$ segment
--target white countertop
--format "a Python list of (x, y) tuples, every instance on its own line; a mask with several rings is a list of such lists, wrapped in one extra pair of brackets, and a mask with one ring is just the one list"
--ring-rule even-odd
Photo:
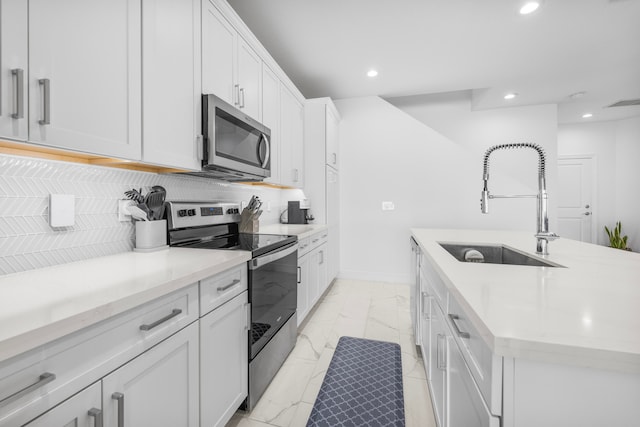
[(259, 231), (260, 234), (275, 234), (296, 235), (299, 239), (303, 239), (312, 235), (328, 229), (327, 225), (317, 224), (272, 224), (268, 225), (261, 225)]
[(423, 229), (411, 229), (412, 233), (425, 253), (435, 264), (449, 290), (462, 305), (465, 313), (479, 330), (487, 343), (497, 355), (517, 358), (564, 363), (635, 373), (640, 373), (640, 254), (560, 238), (549, 244), (549, 256), (542, 257), (567, 268), (558, 268), (466, 263), (459, 262), (436, 242), (485, 243), (500, 243), (535, 255), (536, 240), (531, 232)]
[(157, 252), (145, 253), (130, 252), (49, 267), (0, 277), (0, 362), (50, 341), (98, 322), (245, 262), (251, 258), (250, 252), (240, 251), (169, 248)]

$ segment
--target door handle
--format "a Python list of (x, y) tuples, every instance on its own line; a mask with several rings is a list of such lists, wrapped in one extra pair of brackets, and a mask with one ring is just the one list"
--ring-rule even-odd
[(103, 412), (99, 409), (95, 408), (91, 408), (88, 412), (88, 415), (93, 418), (94, 418), (94, 427), (103, 427)]
[(38, 82), (42, 89), (42, 101), (43, 103), (42, 118), (37, 122), (42, 125), (46, 125), (50, 124), (50, 79), (39, 79)]
[(114, 392), (111, 397), (117, 402), (117, 427), (124, 427), (124, 394), (119, 392)]
[(591, 205), (587, 204), (585, 206), (586, 209), (590, 208), (590, 206)]
[(591, 212), (584, 212), (583, 215), (587, 216), (591, 215)]
[(15, 106), (14, 113), (11, 114), (11, 117), (15, 119), (20, 119), (24, 118), (24, 69), (12, 69), (11, 72), (14, 79)]
[(444, 334), (437, 334), (436, 345), (436, 367), (441, 370), (446, 370), (447, 366), (446, 365), (446, 349), (445, 345), (441, 345), (441, 339), (443, 342), (446, 338)]

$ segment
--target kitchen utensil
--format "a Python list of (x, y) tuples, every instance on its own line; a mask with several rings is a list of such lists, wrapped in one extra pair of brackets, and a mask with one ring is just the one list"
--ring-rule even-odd
[(154, 186), (145, 198), (145, 202), (150, 210), (151, 212), (150, 220), (158, 220), (162, 218), (164, 211), (164, 203), (166, 195), (166, 191), (163, 187), (159, 186)]
[(148, 216), (146, 212), (137, 206), (129, 206), (127, 209), (133, 218), (138, 220), (149, 221)]
[(142, 202), (137, 205), (137, 207), (147, 214), (147, 219), (150, 220), (152, 219), (152, 212), (149, 208), (146, 203)]
[(130, 199), (135, 201), (136, 203), (140, 203), (144, 202), (144, 198), (141, 193), (142, 189), (138, 190), (134, 189), (123, 192), (126, 196)]

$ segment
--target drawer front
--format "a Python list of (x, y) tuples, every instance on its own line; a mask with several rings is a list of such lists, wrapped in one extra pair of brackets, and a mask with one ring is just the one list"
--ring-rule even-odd
[(494, 355), (454, 297), (450, 297), (447, 317), (453, 336), (459, 347), (462, 355), (487, 405), (493, 414), (501, 415), (501, 407), (502, 393), (501, 389), (502, 381), (502, 358)]
[(200, 281), (200, 316), (203, 316), (241, 293), (247, 289), (247, 276), (248, 278), (247, 263), (243, 264), (211, 277), (204, 279)]
[(422, 253), (420, 263), (421, 271), (425, 280), (426, 286), (429, 288), (423, 290), (434, 296), (437, 301), (445, 313), (447, 309), (447, 304), (448, 294), (446, 286), (426, 256)]
[(300, 257), (304, 255), (309, 252), (312, 248), (311, 247), (311, 239), (312, 238), (308, 237), (307, 238), (301, 239), (298, 240), (298, 257)]
[(491, 414), (485, 403), (480, 391), (472, 377), (465, 361), (461, 356), (461, 352), (459, 347), (453, 338), (446, 338), (450, 341), (448, 347), (449, 376), (448, 389), (448, 395), (449, 401), (448, 408), (447, 425), (450, 427), (500, 427), (500, 418)]
[(198, 319), (198, 292), (197, 283), (188, 287), (160, 298), (64, 337), (11, 359), (0, 364), (0, 427), (22, 425), (125, 363), (194, 321)]

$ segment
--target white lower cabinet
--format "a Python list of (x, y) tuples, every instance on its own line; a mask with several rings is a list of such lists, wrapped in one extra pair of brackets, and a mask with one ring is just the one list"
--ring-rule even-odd
[(102, 406), (101, 382), (97, 382), (62, 403), (31, 422), (27, 423), (24, 427), (93, 427), (102, 426), (103, 417)]
[(246, 291), (204, 316), (200, 320), (200, 401), (200, 423), (202, 427), (224, 426), (231, 418), (240, 405), (248, 395), (248, 345), (249, 313), (248, 294)]
[(168, 426), (197, 427), (199, 423), (199, 368), (198, 323), (192, 324), (126, 364), (103, 379), (104, 427), (145, 426)]
[(327, 241), (329, 232), (325, 231), (299, 241), (298, 276), (298, 299), (297, 312), (298, 324), (299, 326), (318, 301), (329, 285), (328, 273), (327, 250), (328, 246)]
[[(434, 416), (439, 427), (500, 427), (500, 416), (493, 415), (486, 401), (490, 402), (495, 412), (500, 413), (501, 390), (497, 390), (496, 386), (502, 384), (500, 358), (484, 355), (484, 347), (477, 342), (482, 339), (465, 317), (461, 309), (453, 297), (442, 291), (444, 286), (426, 257), (422, 254), (418, 271), (420, 286), (420, 292), (415, 302), (419, 314), (421, 339), (419, 340), (432, 401)], [(473, 364), (473, 371), (469, 364)]]
[(299, 326), (306, 317), (310, 311), (309, 294), (309, 276), (310, 256), (308, 253), (298, 257), (298, 277), (297, 300), (297, 322)]

